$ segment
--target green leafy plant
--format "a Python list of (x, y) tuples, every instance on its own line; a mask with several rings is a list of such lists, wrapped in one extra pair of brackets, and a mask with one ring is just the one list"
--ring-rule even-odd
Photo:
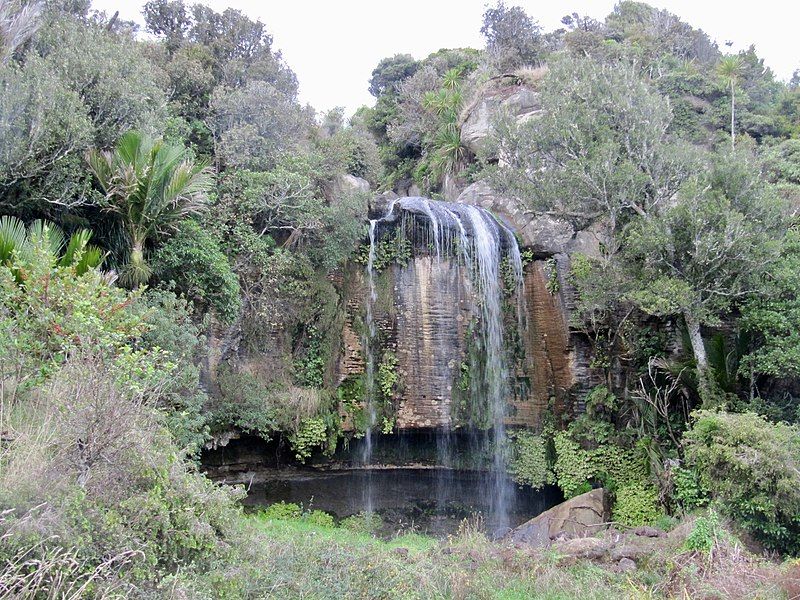
[(771, 423), (762, 417), (752, 413), (735, 414), (722, 412), (700, 411), (694, 414), (696, 420), (684, 437), (687, 464), (697, 472), (702, 487), (709, 490), (721, 511), (735, 520), (769, 548), (792, 554), (800, 553), (800, 428), (784, 423)]
[(179, 221), (204, 209), (208, 201), (208, 194), (213, 184), (212, 173), (207, 164), (194, 161), (184, 148), (153, 140), (138, 131), (130, 131), (121, 137), (114, 151), (92, 151), (87, 154), (87, 163), (106, 195), (105, 209), (119, 215), (124, 230), (130, 241), (130, 257), (120, 276), (122, 281), (133, 287), (147, 282), (153, 273), (145, 258), (145, 246), (148, 240), (175, 228)]
[(310, 457), (314, 448), (325, 444), (328, 438), (326, 424), (322, 418), (307, 418), (302, 420), (296, 431), (289, 435), (289, 439), (291, 446), (297, 460), (303, 463)]
[(637, 482), (616, 488), (612, 517), (614, 521), (627, 526), (653, 525), (665, 515), (660, 506), (658, 492), (655, 486), (646, 482)]
[(555, 479), (548, 456), (547, 441), (544, 437), (527, 430), (509, 431), (508, 435), (511, 445), (509, 472), (514, 480), (520, 484), (525, 484), (535, 488), (541, 488), (547, 485), (555, 483)]

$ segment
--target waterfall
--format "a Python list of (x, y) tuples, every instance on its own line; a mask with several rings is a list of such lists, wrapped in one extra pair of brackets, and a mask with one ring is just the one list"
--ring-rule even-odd
[[(367, 305), (366, 376), (369, 425), (363, 448), (363, 463), (368, 466), (372, 450), (372, 429), (375, 423), (374, 396), (374, 361), (373, 350), (375, 331), (373, 312), (376, 297), (373, 266), (380, 227), (396, 222), (395, 207), (399, 207), (402, 216), (399, 227), (406, 238), (425, 246), (438, 263), (446, 256), (453, 259), (466, 270), (475, 291), (479, 328), (477, 335), (483, 362), (477, 370), (478, 380), (472, 385), (472, 393), (486, 404), (488, 431), (483, 437), (482, 450), (490, 452), (492, 457), (487, 484), (490, 500), (489, 524), (494, 531), (508, 526), (508, 496), (511, 486), (507, 473), (506, 404), (511, 392), (503, 326), (503, 292), (501, 262), (504, 258), (509, 262), (515, 282), (517, 321), (522, 328), (524, 318), (522, 264), (519, 248), (513, 232), (481, 207), (437, 201), (419, 197), (407, 197), (393, 201), (383, 219), (371, 220), (369, 232), (370, 249), (367, 267), (369, 294)], [(452, 466), (450, 431), (446, 431), (442, 440), (438, 442), (440, 465)], [(372, 508), (368, 500), (367, 511)]]
[[(368, 284), (368, 293), (365, 320), (365, 338), (364, 342), (365, 356), (365, 380), (367, 424), (361, 459), (362, 465), (367, 469), (364, 506), (366, 514), (371, 514), (373, 510), (373, 500), (371, 472), (369, 468), (372, 462), (372, 434), (377, 419), (375, 403), (375, 364), (374, 347), (377, 330), (374, 318), (374, 307), (377, 296), (374, 273), (374, 266), (376, 254), (376, 231), (379, 220), (372, 218), (369, 222), (369, 248), (368, 259), (365, 271)], [(382, 220), (390, 219), (396, 200), (391, 200), (387, 212)]]

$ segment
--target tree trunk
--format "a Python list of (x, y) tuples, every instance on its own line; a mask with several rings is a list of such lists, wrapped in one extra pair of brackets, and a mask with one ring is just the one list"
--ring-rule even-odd
[(700, 324), (692, 314), (687, 311), (683, 314), (696, 364), (699, 392), (703, 405), (710, 405), (714, 403), (714, 396), (709, 376), (708, 359), (701, 332)]
[(731, 144), (732, 150), (735, 150), (735, 126), (734, 128), (735, 120), (735, 90), (734, 85), (732, 80), (731, 82)]

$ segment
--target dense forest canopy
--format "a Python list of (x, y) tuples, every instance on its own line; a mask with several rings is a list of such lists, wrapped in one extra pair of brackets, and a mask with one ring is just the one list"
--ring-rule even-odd
[[(569, 327), (589, 341), (594, 382), (576, 398), (569, 418), (552, 415), (542, 427), (516, 431), (509, 470), (519, 483), (537, 488), (555, 482), (568, 498), (602, 484), (615, 495), (614, 520), (630, 527), (663, 523), (711, 505), (706, 527), (721, 514), (768, 552), (800, 555), (800, 145), (800, 75), (781, 83), (752, 48), (732, 55), (678, 16), (640, 2), (622, 0), (602, 22), (573, 12), (556, 31), (546, 31), (523, 9), (500, 2), (486, 9), (481, 27), (485, 48), (444, 48), (420, 60), (403, 53), (381, 59), (365, 84), (376, 100), (347, 119), (342, 108), (319, 114), (298, 100), (298, 78), (274, 46), (268, 26), (231, 7), (220, 12), (181, 0), (151, 0), (144, 5), (145, 32), (80, 0), (0, 1), (0, 587), (30, 598), (113, 594), (134, 597), (258, 597), (282, 577), (267, 540), (247, 525), (238, 506), (241, 491), (212, 484), (198, 469), (202, 449), (234, 431), (278, 442), (299, 466), (315, 453), (330, 455), (366, 432), (358, 381), (335, 379), (348, 265), (363, 265), (368, 207), (380, 191), (442, 199), (481, 181), (528, 214), (558, 219), (596, 236), (598, 252), (572, 254), (559, 282), (575, 297)], [(481, 147), (465, 143), (462, 131), (469, 113), (493, 91), (531, 89), (542, 109), (533, 119), (497, 112)], [(376, 374), (387, 404), (381, 425), (386, 435), (395, 427), (389, 397), (399, 384), (393, 356), (386, 355)], [(407, 597), (456, 594), (433, 576)], [(387, 264), (409, 260), (397, 249), (380, 257)], [(322, 597), (327, 591), (294, 588), (300, 596)]]

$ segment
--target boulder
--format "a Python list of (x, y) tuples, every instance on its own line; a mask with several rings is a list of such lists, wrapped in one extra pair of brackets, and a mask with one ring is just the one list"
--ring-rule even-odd
[(659, 528), (648, 526), (640, 526), (635, 528), (631, 531), (635, 536), (651, 538), (658, 538), (667, 537), (667, 533)]
[(590, 537), (572, 539), (556, 541), (551, 548), (567, 559), (586, 559), (600, 561), (604, 559), (608, 556), (610, 545), (608, 541), (602, 539)]
[(575, 234), (572, 225), (566, 221), (547, 215), (537, 215), (523, 209), (516, 200), (504, 196), (496, 192), (484, 181), (478, 181), (467, 187), (456, 199), (457, 203), (479, 206), (490, 211), (509, 225), (521, 237), (522, 245), (530, 248), (537, 254), (553, 255), (565, 252)]
[(541, 114), (542, 108), (539, 93), (529, 87), (522, 85), (506, 85), (501, 87), (490, 86), (479, 93), (475, 101), (465, 110), (461, 125), (461, 143), (471, 151), (476, 154), (484, 150), (488, 139), (492, 133), (495, 120), (503, 115), (508, 115), (521, 122)]
[(334, 203), (342, 197), (348, 194), (358, 192), (368, 193), (370, 190), (370, 186), (369, 182), (362, 178), (354, 176), (350, 174), (343, 174), (336, 177), (329, 189), (331, 193), (327, 194), (329, 202)]
[(618, 563), (618, 568), (620, 572), (624, 573), (628, 573), (636, 571), (637, 567), (636, 563), (632, 560), (628, 558), (622, 558)]
[[(584, 538), (591, 536), (608, 527), (609, 515), (609, 499), (605, 489), (596, 489), (566, 501), (548, 510), (511, 531), (507, 537), (511, 542), (532, 546), (549, 546), (551, 541), (559, 537)], [(602, 540), (596, 540), (602, 544), (607, 552), (607, 543)], [(575, 540), (563, 540), (567, 542)]]

